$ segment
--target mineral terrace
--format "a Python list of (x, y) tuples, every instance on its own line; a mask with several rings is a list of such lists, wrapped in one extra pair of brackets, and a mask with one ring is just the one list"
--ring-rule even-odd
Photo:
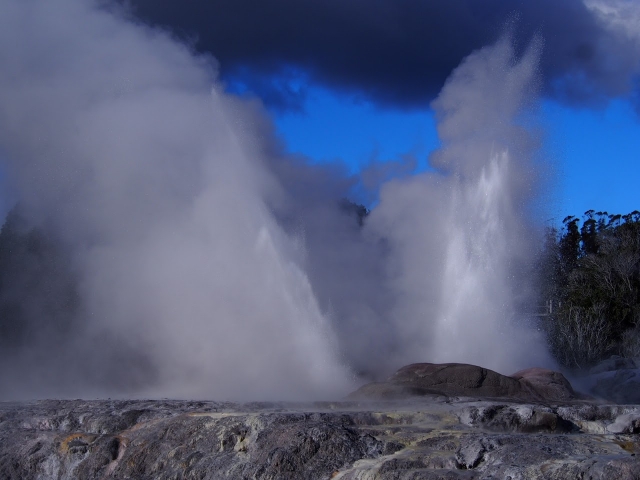
[(418, 364), (404, 367), (386, 382), (366, 385), (344, 401), (301, 404), (269, 403), (238, 404), (214, 402), (154, 400), (56, 400), (0, 404), (0, 478), (5, 479), (368, 479), (467, 479), (484, 478), (507, 479), (640, 479), (640, 405), (608, 405), (575, 393), (561, 374), (536, 368), (507, 377), (476, 366), (455, 364)]

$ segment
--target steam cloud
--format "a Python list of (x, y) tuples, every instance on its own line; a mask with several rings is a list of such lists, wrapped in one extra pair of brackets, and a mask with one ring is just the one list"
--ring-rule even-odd
[(518, 126), (518, 118), (535, 90), (535, 72), (540, 51), (539, 42), (534, 42), (522, 58), (516, 61), (511, 43), (504, 39), (496, 44), (473, 53), (453, 72), (433, 105), (438, 119), (438, 132), (444, 146), (433, 155), (431, 162), (441, 173), (427, 173), (407, 180), (390, 182), (383, 187), (380, 206), (372, 213), (371, 224), (389, 238), (394, 253), (396, 270), (393, 287), (399, 300), (393, 319), (401, 325), (404, 362), (415, 361), (421, 354), (437, 361), (477, 363), (504, 372), (529, 364), (550, 365), (541, 339), (525, 326), (515, 327), (513, 322), (526, 299), (524, 279), (535, 248), (526, 232), (532, 230), (525, 213), (535, 187), (534, 142), (524, 128)]
[[(261, 106), (226, 95), (217, 81), (215, 60), (194, 53), (164, 32), (135, 22), (113, 5), (84, 1), (0, 1), (0, 145), (7, 176), (29, 224), (43, 229), (64, 248), (79, 283), (79, 312), (60, 339), (35, 331), (20, 347), (0, 352), (0, 383), (3, 397), (118, 395), (227, 398), (324, 398), (344, 394), (360, 380), (387, 373), (404, 363), (416, 361), (468, 361), (509, 373), (519, 368), (548, 362), (541, 344), (526, 326), (513, 327), (520, 292), (527, 292), (526, 275), (532, 247), (527, 241), (526, 207), (536, 184), (532, 158), (535, 144), (517, 120), (533, 94), (540, 48), (535, 42), (519, 59), (506, 38), (469, 56), (452, 75), (434, 104), (444, 147), (431, 159), (438, 172), (387, 182), (382, 188), (380, 202), (362, 225), (338, 204), (356, 180), (328, 167), (312, 166), (282, 153)], [(48, 333), (47, 318), (33, 320)]]

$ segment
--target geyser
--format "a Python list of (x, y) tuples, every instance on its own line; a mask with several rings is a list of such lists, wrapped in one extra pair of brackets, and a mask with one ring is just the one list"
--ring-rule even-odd
[(535, 40), (521, 58), (517, 60), (509, 38), (505, 37), (495, 45), (484, 48), (466, 58), (452, 74), (432, 106), (436, 112), (442, 148), (432, 154), (431, 164), (436, 170), (383, 186), (380, 205), (371, 215), (370, 227), (391, 240), (392, 260), (391, 286), (395, 292), (396, 306), (392, 314), (402, 336), (398, 363), (425, 361), (440, 362), (466, 362), (485, 366), (506, 374), (531, 365), (553, 365), (541, 337), (520, 317), (519, 305), (531, 299), (533, 285), (530, 268), (535, 248), (534, 228), (528, 210), (536, 185), (534, 159), (535, 143), (521, 123), (521, 116), (534, 97), (539, 46)]
[[(306, 163), (281, 152), (260, 106), (225, 95), (217, 82), (214, 60), (198, 56), (163, 32), (135, 23), (111, 4), (90, 1), (0, 0), (0, 145), (10, 184), (15, 188), (26, 223), (45, 232), (64, 251), (80, 297), (72, 319), (58, 328), (44, 310), (28, 319), (32, 328), (13, 349), (0, 352), (0, 387), (3, 397), (130, 395), (257, 399), (326, 398), (348, 392), (357, 383), (353, 372), (379, 377), (411, 361), (455, 361), (475, 363), (506, 373), (542, 363), (545, 350), (530, 331), (510, 325), (518, 292), (527, 291), (526, 268), (531, 253), (525, 212), (533, 184), (532, 143), (517, 119), (532, 91), (538, 48), (534, 45), (517, 61), (507, 39), (473, 54), (455, 71), (434, 103), (443, 148), (432, 156), (435, 172), (389, 181), (381, 189), (380, 202), (363, 224), (338, 205), (355, 181), (336, 169)], [(14, 291), (12, 302), (34, 302)], [(56, 337), (36, 333), (59, 330)]]
[[(298, 260), (294, 243), (276, 223), (264, 199), (278, 194), (277, 180), (267, 171), (250, 125), (256, 123), (250, 110), (219, 93), (212, 61), (198, 57), (163, 33), (135, 24), (86, 1), (26, 2), (8, 0), (1, 3), (0, 140), (27, 219), (58, 238), (70, 252), (82, 303), (76, 328), (67, 334), (73, 338), (46, 361), (34, 365), (26, 354), (16, 368), (25, 370), (3, 395), (106, 395), (140, 363), (150, 367), (137, 375), (147, 395), (230, 398), (302, 398), (330, 396), (349, 389), (347, 369), (337, 360), (331, 333)], [(115, 362), (121, 351), (137, 353), (129, 362)], [(125, 384), (123, 395), (138, 390), (138, 385)], [(38, 343), (24, 347), (35, 350), (46, 347)], [(10, 372), (17, 366), (8, 362), (3, 367)]]

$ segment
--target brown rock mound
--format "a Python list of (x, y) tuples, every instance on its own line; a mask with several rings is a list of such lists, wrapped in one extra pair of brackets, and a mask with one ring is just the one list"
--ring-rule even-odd
[(525, 389), (545, 400), (570, 400), (582, 397), (575, 392), (567, 379), (559, 372), (541, 368), (529, 368), (515, 373), (510, 377), (519, 381)]
[(562, 373), (539, 368), (534, 368), (521, 371), (511, 376), (505, 376), (489, 369), (467, 364), (448, 363), (444, 364), (418, 363), (402, 367), (385, 382), (367, 384), (348, 396), (352, 399), (398, 399), (425, 396), (453, 396), (483, 398), (500, 398), (531, 401), (566, 401), (579, 398)]

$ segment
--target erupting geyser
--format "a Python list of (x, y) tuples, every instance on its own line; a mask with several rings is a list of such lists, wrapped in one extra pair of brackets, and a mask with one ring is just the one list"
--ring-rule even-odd
[(329, 168), (307, 165), (280, 152), (270, 139), (272, 132), (259, 106), (226, 95), (217, 84), (214, 61), (196, 55), (164, 33), (136, 23), (91, 1), (0, 1), (0, 149), (26, 220), (55, 239), (68, 254), (80, 301), (55, 343), (37, 333), (47, 318), (29, 319), (34, 327), (12, 350), (1, 352), (0, 389), (5, 397), (115, 395), (229, 398), (326, 398), (348, 392), (357, 381), (355, 374), (383, 375), (410, 361), (454, 361), (476, 363), (506, 373), (546, 361), (535, 334), (511, 324), (518, 295), (523, 292), (530, 250), (525, 212), (533, 185), (532, 142), (517, 121), (531, 94), (538, 52), (535, 44), (517, 61), (508, 39), (470, 55), (452, 75), (434, 104), (443, 146), (431, 159), (435, 172), (390, 181), (381, 188), (380, 202), (362, 226), (337, 206), (352, 182)]
[(442, 148), (432, 155), (431, 163), (437, 170), (403, 181), (393, 182), (383, 187), (381, 201), (371, 220), (381, 234), (391, 239), (394, 256), (392, 283), (397, 301), (394, 318), (404, 335), (399, 356), (406, 363), (424, 360), (435, 362), (466, 362), (485, 366), (506, 374), (531, 365), (551, 365), (551, 360), (538, 333), (521, 321), (514, 325), (519, 304), (531, 293), (532, 284), (528, 270), (535, 245), (527, 212), (536, 186), (533, 158), (535, 144), (525, 129), (519, 125), (519, 118), (535, 94), (535, 74), (540, 48), (535, 41), (520, 59), (516, 59), (512, 45), (506, 37), (499, 42), (470, 55), (452, 74), (432, 106), (436, 112)]
[(113, 392), (164, 396), (234, 398), (305, 398), (336, 394), (349, 388), (347, 369), (338, 362), (329, 327), (315, 300), (292, 239), (278, 225), (265, 200), (279, 195), (277, 181), (268, 170), (251, 125), (257, 122), (249, 107), (238, 104), (218, 91), (212, 61), (197, 57), (165, 34), (131, 22), (97, 7), (93, 2), (72, 0), (58, 3), (3, 1), (0, 31), (3, 65), (0, 77), (0, 141), (27, 218), (56, 237), (69, 249), (82, 301), (73, 329), (65, 333), (60, 349), (45, 344), (46, 339), (24, 347), (24, 352), (49, 350), (50, 359), (33, 362), (34, 355), (25, 353), (4, 376), (23, 369), (29, 374), (14, 377), (16, 388), (2, 392), (44, 395), (102, 395)]

